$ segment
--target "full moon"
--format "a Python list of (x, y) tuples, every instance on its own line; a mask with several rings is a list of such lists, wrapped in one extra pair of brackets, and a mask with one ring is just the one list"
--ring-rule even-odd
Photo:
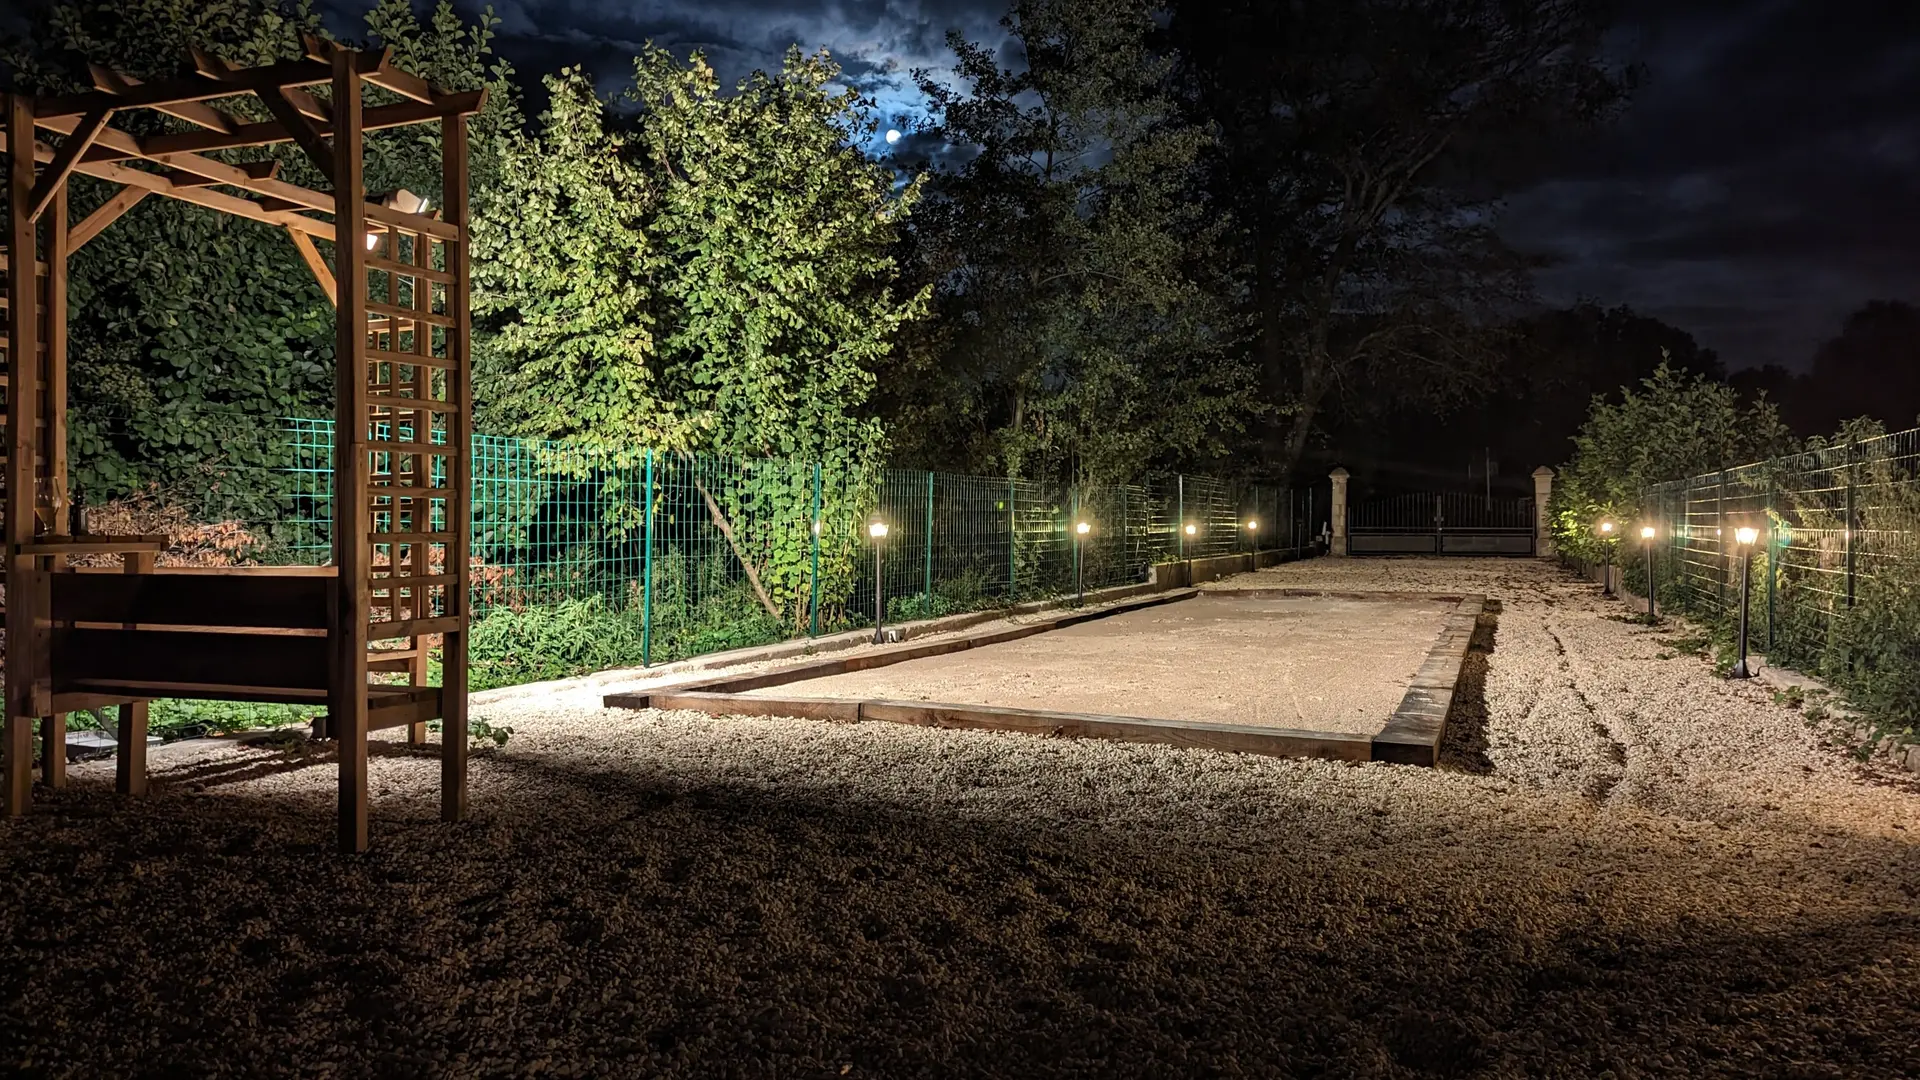
[(885, 141), (889, 144), (893, 144), (899, 141), (901, 137), (901, 132), (896, 129), (889, 129), (885, 135)]

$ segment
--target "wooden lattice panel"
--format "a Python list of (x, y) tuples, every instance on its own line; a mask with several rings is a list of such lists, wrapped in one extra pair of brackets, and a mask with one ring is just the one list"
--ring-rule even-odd
[[(64, 446), (54, 446), (52, 418), (65, 411), (56, 407), (49, 384), (50, 336), (58, 330), (49, 323), (47, 304), (47, 263), (37, 263), (33, 369), (37, 393), (31, 409), (36, 434), (33, 486), (35, 490), (35, 532), (65, 532), (67, 499), (65, 487)], [(10, 326), (0, 327), (0, 349), (8, 361), (0, 371), (0, 399), (8, 404), (0, 414), (0, 507), (11, 494), (13, 446), (10, 417), (14, 383)], [(6, 277), (0, 274), (0, 317), (12, 318), (13, 298), (7, 294)], [(6, 265), (7, 255), (0, 252), (0, 268)]]
[(364, 261), (367, 280), (366, 417), (368, 437), (370, 640), (417, 636), (451, 629), (461, 605), (448, 594), (457, 584), (452, 508), (454, 461), (465, 437), (454, 389), (457, 380), (456, 319), (449, 313), (448, 292), (454, 278), (447, 268), (459, 230), (428, 218), (369, 206), (372, 249)]

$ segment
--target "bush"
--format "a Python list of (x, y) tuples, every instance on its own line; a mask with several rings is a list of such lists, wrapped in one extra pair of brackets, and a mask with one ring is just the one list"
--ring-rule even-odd
[(470, 687), (479, 690), (566, 677), (640, 662), (643, 614), (637, 610), (612, 611), (598, 595), (520, 609), (496, 609), (474, 619), (469, 639)]
[(937, 582), (931, 596), (923, 592), (893, 597), (888, 601), (888, 618), (890, 622), (909, 621), (984, 610), (1002, 605), (1005, 600), (988, 595), (986, 575), (978, 570), (970, 569), (955, 577)]

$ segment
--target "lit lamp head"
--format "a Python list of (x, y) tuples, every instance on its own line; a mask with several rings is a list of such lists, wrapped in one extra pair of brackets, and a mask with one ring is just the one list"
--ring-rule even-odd
[(1743, 526), (1736, 529), (1735, 537), (1738, 544), (1744, 546), (1752, 545), (1758, 539), (1758, 532), (1756, 528)]
[(1254, 519), (1250, 519), (1246, 524), (1246, 529), (1250, 532), (1257, 532), (1258, 528), (1258, 521)]
[(1084, 536), (1090, 533), (1090, 523), (1083, 521), (1076, 524), (1075, 532), (1079, 535)]
[(1184, 526), (1184, 531), (1187, 536), (1193, 536), (1197, 534), (1197, 526), (1193, 524), (1188, 524)]
[(1602, 520), (1598, 525), (1598, 530), (1602, 537), (1610, 538), (1615, 533), (1615, 523), (1610, 520)]
[(1656, 530), (1654, 526), (1649, 525), (1642, 527), (1640, 534), (1643, 539), (1652, 540), (1656, 534)]
[(889, 529), (888, 525), (882, 521), (875, 520), (868, 525), (869, 536), (875, 540), (879, 540), (884, 538), (888, 535)]
[[(405, 189), (400, 189), (374, 200), (381, 206), (408, 214), (419, 215), (428, 212), (430, 202), (425, 196), (417, 195)], [(366, 235), (366, 245), (369, 252), (377, 248), (380, 235), (388, 230), (381, 228), (371, 228)]]

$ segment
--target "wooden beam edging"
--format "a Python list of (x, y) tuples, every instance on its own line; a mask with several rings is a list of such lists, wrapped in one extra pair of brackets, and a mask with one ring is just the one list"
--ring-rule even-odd
[(1275, 597), (1288, 598), (1318, 598), (1458, 603), (1471, 597), (1458, 593), (1435, 593), (1375, 590), (1344, 590), (1301, 588), (1219, 588), (1199, 587), (1202, 595), (1244, 598)]
[(812, 697), (766, 698), (691, 692), (656, 695), (654, 707), (702, 712), (715, 716), (778, 716), (846, 722), (877, 721), (936, 728), (984, 730), (1070, 738), (1093, 738), (1285, 757), (1301, 757), (1361, 762), (1372, 760), (1372, 737), (1362, 733), (1340, 733), (1249, 725), (915, 701), (834, 699)]
[(876, 668), (983, 646), (1013, 641), (1069, 626), (1132, 611), (1188, 600), (1200, 595), (1197, 590), (1181, 589), (1131, 599), (1094, 611), (1069, 611), (1022, 626), (939, 641), (903, 645), (841, 657), (811, 661), (752, 673), (702, 677), (634, 692), (603, 695), (603, 707), (634, 709), (661, 707), (654, 700), (691, 694), (724, 695)]
[(1401, 702), (1383, 728), (1372, 737), (1372, 761), (1431, 766), (1436, 765), (1447, 718), (1479, 616), (1485, 612), (1486, 597), (1471, 594), (1458, 601)]

